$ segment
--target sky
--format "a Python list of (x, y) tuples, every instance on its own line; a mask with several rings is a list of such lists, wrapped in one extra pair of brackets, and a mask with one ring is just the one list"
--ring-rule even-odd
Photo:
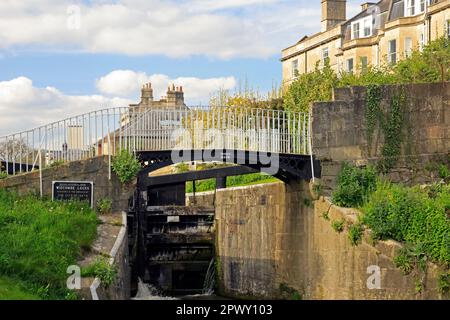
[[(152, 82), (156, 98), (163, 96), (169, 84), (184, 86), (186, 103), (191, 106), (208, 104), (210, 95), (221, 89), (233, 91), (245, 82), (262, 93), (281, 83), (281, 50), (303, 37), (320, 31), (321, 0), (79, 0), (0, 0), (0, 135), (21, 131), (71, 116), (106, 107), (126, 106), (139, 100), (139, 90), (143, 83)], [(347, 17), (357, 13), (362, 0), (347, 0)]]

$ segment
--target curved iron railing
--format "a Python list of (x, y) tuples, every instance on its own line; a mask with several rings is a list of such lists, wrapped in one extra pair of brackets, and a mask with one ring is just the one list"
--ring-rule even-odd
[(219, 108), (209, 109), (140, 110), (136, 108), (120, 107), (99, 110), (72, 117), (22, 132), (0, 137), (0, 161), (10, 166), (10, 173), (14, 174), (31, 171), (39, 165), (38, 159), (43, 167), (60, 162), (81, 160), (104, 155), (113, 155), (124, 148), (134, 151), (143, 151), (185, 149), (232, 149), (262, 152), (301, 154), (311, 155), (310, 144), (309, 114), (276, 110), (256, 109)]

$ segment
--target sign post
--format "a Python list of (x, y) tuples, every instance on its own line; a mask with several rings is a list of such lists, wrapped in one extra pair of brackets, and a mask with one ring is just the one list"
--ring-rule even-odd
[(94, 189), (93, 182), (83, 181), (78, 182), (76, 181), (53, 181), (52, 186), (52, 197), (53, 201), (58, 200), (63, 201), (76, 200), (83, 201), (87, 201), (92, 209), (93, 207), (93, 195)]

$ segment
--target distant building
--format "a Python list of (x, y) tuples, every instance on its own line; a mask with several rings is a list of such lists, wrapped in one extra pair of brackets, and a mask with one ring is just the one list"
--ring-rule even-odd
[(152, 84), (148, 83), (144, 84), (141, 90), (141, 101), (137, 104), (130, 104), (129, 109), (129, 113), (122, 116), (122, 125), (127, 124), (130, 120), (130, 118), (151, 109), (156, 110), (180, 110), (188, 109), (184, 101), (184, 94), (182, 85), (180, 87), (173, 85), (168, 87), (166, 95), (159, 100), (154, 100)]
[(353, 72), (365, 68), (369, 65), (377, 66), (389, 63), (394, 64), (401, 59), (409, 55), (413, 49), (421, 49), (429, 42), (445, 35), (450, 37), (450, 0), (383, 0), (376, 2), (367, 2), (362, 4), (360, 13), (348, 20), (346, 18), (346, 0), (321, 0), (322, 12), (322, 31), (311, 36), (304, 36), (295, 44), (283, 50), (282, 55), (283, 85), (289, 85), (298, 75), (313, 71), (318, 61), (321, 68), (328, 59), (331, 66), (338, 73), (343, 72)]
[(85, 145), (84, 136), (84, 130), (83, 126), (79, 125), (69, 125), (67, 129), (67, 144), (66, 148), (69, 150), (82, 150)]

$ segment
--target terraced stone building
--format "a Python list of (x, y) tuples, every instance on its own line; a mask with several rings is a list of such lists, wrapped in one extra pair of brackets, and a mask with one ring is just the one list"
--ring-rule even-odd
[(322, 31), (313, 35), (302, 37), (298, 42), (282, 51), (283, 85), (289, 85), (298, 75), (313, 71), (318, 63), (321, 68), (327, 59), (333, 69), (337, 72), (356, 72), (370, 65), (377, 66), (389, 63), (395, 63), (411, 53), (413, 49), (420, 49), (429, 42), (442, 36), (450, 36), (450, 0), (383, 0), (376, 2), (366, 2), (361, 5), (361, 12), (350, 19), (346, 19), (346, 0), (321, 0), (322, 12)]

